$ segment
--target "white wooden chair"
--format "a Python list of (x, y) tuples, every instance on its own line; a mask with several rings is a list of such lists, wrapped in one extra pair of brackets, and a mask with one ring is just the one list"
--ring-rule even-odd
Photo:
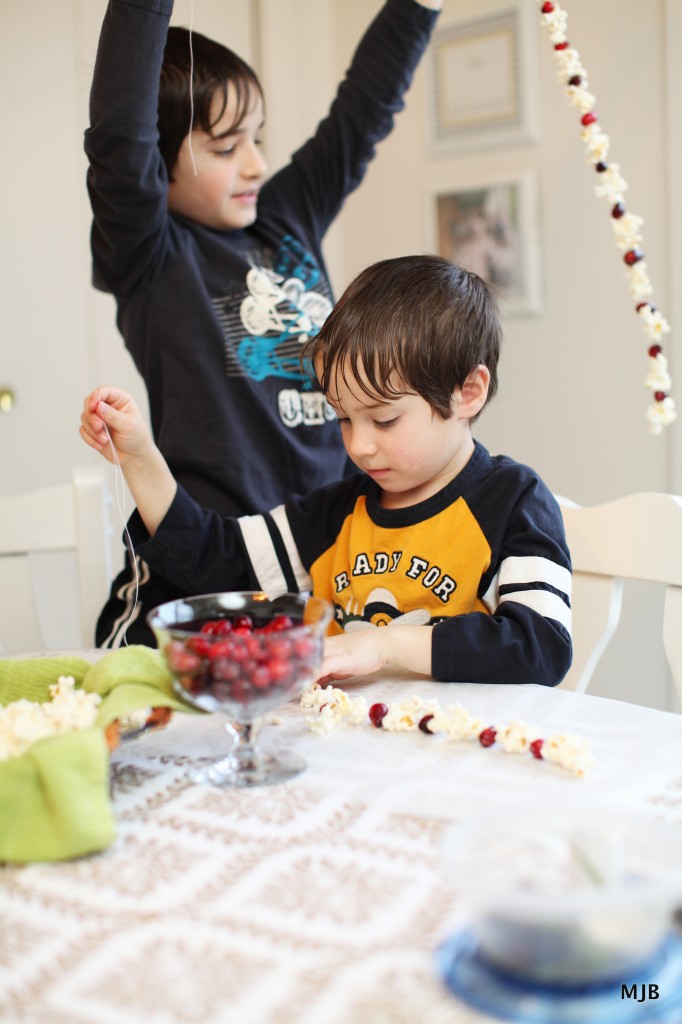
[(579, 507), (567, 499), (558, 496), (573, 564), (573, 618), (574, 662), (561, 687), (584, 693), (606, 647), (616, 631), (620, 619), (624, 579), (635, 579), (664, 584), (666, 588), (662, 630), (664, 647), (679, 700), (682, 706), (682, 497), (661, 493), (636, 493), (599, 506)]
[(25, 652), (93, 647), (96, 620), (107, 595), (112, 577), (111, 552), (110, 501), (103, 467), (74, 468), (71, 482), (17, 495), (0, 497), (0, 653), (13, 654)]

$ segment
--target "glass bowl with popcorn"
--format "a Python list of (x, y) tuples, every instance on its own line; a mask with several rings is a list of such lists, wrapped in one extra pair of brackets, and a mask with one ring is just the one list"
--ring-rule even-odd
[(216, 785), (251, 786), (284, 782), (307, 767), (300, 756), (290, 751), (265, 752), (257, 742), (264, 715), (297, 696), (317, 678), (322, 659), (324, 638), (333, 613), (331, 603), (303, 594), (285, 593), (273, 597), (263, 592), (225, 592), (180, 599), (159, 606), (150, 613), (147, 620), (155, 634), (159, 648), (173, 676), (176, 692), (198, 708), (227, 715), (233, 747), (227, 756), (194, 773), (195, 781)]
[(682, 834), (655, 820), (640, 821), (623, 810), (578, 807), (559, 811), (478, 816), (452, 829), (445, 846), (445, 865), (450, 877), (459, 878), (470, 918), (470, 928), (480, 959), (495, 971), (524, 982), (561, 988), (622, 982), (658, 956), (671, 925), (673, 912), (682, 898)]

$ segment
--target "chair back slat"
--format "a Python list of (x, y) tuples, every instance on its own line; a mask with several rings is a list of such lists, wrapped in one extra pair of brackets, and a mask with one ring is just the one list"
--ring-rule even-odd
[(572, 602), (574, 663), (561, 687), (584, 692), (605, 649), (618, 628), (622, 602), (623, 580), (638, 580), (667, 585), (666, 600), (662, 626), (663, 642), (677, 692), (682, 706), (682, 496), (642, 491), (599, 506), (581, 507), (565, 498), (559, 497), (573, 568), (573, 598)]
[(94, 647), (95, 624), (107, 594), (112, 576), (111, 553), (110, 501), (103, 467), (75, 467), (71, 482), (16, 495), (0, 497), (0, 653), (19, 653), (58, 647)]

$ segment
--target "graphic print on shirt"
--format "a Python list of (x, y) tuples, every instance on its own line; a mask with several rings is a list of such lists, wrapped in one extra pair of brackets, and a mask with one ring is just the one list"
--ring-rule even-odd
[(376, 525), (366, 509), (366, 496), (358, 498), (352, 514), (345, 518), (337, 542), (315, 561), (310, 570), (314, 592), (334, 604), (336, 632), (403, 624), (433, 624), (444, 618), (473, 611), (489, 612), (477, 594), (481, 578), (490, 566), (491, 552), (487, 539), (465, 501), (461, 498), (438, 513), (416, 524), (394, 528)]
[[(332, 308), (325, 281), (312, 256), (292, 236), (285, 236), (270, 266), (252, 265), (245, 276), (246, 290), (241, 289), (212, 300), (224, 333), (226, 344), (226, 371), (228, 376), (245, 376), (258, 382), (272, 377), (294, 381), (299, 387), (283, 389), (279, 396), (279, 410), (282, 421), (288, 426), (321, 424), (335, 418), (322, 394), (313, 391), (310, 379), (301, 372), (299, 358), (302, 344), (318, 332)], [(267, 260), (267, 252), (260, 255)]]
[(399, 608), (397, 600), (391, 591), (383, 586), (372, 590), (368, 595), (364, 608), (354, 607), (355, 602), (351, 599), (343, 609), (335, 604), (335, 618), (345, 632), (354, 632), (364, 628), (372, 628), (380, 626), (405, 625), (425, 625), (432, 621), (428, 608), (418, 608), (402, 613)]

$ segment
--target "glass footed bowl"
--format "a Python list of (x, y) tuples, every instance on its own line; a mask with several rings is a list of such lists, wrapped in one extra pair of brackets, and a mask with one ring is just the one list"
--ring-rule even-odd
[(512, 813), (460, 823), (451, 830), (445, 844), (444, 869), (460, 882), (471, 917), (471, 927), (481, 958), (507, 976), (557, 988), (624, 982), (657, 953), (672, 922), (673, 911), (682, 902), (682, 833), (662, 822), (607, 808), (581, 807), (526, 816)]
[(331, 603), (301, 594), (285, 593), (274, 597), (262, 592), (225, 592), (180, 599), (160, 605), (146, 616), (181, 697), (202, 710), (222, 713), (229, 718), (232, 749), (228, 755), (194, 774), (195, 781), (219, 785), (250, 786), (283, 782), (305, 769), (305, 760), (292, 752), (268, 753), (256, 741), (264, 715), (303, 692), (318, 676), (322, 659), (324, 638), (333, 613)]

